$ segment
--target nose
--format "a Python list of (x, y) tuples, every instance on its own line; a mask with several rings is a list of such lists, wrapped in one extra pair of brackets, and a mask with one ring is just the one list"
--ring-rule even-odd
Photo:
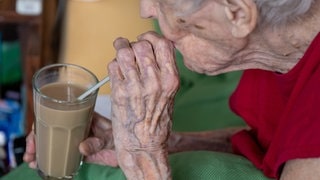
[(157, 18), (157, 7), (156, 7), (158, 3), (157, 4), (157, 0), (140, 0), (140, 16), (143, 18)]

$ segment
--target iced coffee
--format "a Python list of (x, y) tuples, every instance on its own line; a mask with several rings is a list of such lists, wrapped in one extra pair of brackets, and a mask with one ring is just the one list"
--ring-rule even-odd
[(77, 171), (81, 163), (82, 157), (79, 151), (79, 144), (88, 134), (97, 94), (97, 90), (82, 100), (76, 99), (88, 89), (93, 86), (98, 82), (97, 78), (89, 71), (79, 66), (67, 64), (55, 64), (43, 68), (36, 73), (33, 80), (34, 92), (34, 105), (36, 121), (35, 123), (36, 151), (36, 157), (38, 166), (40, 173), (43, 177), (53, 177), (58, 178), (71, 179)]

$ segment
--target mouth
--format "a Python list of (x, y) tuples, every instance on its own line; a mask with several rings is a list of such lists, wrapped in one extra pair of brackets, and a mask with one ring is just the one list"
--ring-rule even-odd
[(175, 42), (171, 41), (173, 45), (174, 49), (177, 49), (177, 46)]

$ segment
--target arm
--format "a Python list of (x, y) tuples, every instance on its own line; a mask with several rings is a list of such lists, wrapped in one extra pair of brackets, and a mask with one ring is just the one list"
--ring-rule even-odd
[(298, 159), (290, 160), (287, 162), (286, 163), (283, 170), (281, 174), (280, 180), (300, 180), (304, 179), (313, 180), (319, 180), (320, 178), (320, 158), (308, 158), (304, 159)]
[(172, 134), (169, 139), (169, 151), (170, 153), (174, 153), (183, 151), (196, 150), (207, 150), (211, 151), (232, 152), (231, 140), (230, 139), (233, 134), (237, 132), (246, 128), (247, 127), (234, 127), (230, 128), (222, 129), (212, 131), (200, 132), (180, 132), (172, 133)]

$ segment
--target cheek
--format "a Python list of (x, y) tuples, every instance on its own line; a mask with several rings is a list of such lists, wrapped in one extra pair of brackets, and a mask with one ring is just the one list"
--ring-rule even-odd
[(174, 42), (178, 40), (182, 33), (178, 27), (173, 25), (174, 24), (170, 24), (166, 21), (163, 21), (159, 20), (159, 24), (162, 34), (168, 39)]
[(178, 23), (176, 18), (169, 14), (165, 15), (164, 14), (160, 14), (158, 18), (158, 22), (162, 33), (166, 38), (174, 42), (175, 42), (182, 38), (188, 34), (187, 31), (184, 30), (179, 23)]

